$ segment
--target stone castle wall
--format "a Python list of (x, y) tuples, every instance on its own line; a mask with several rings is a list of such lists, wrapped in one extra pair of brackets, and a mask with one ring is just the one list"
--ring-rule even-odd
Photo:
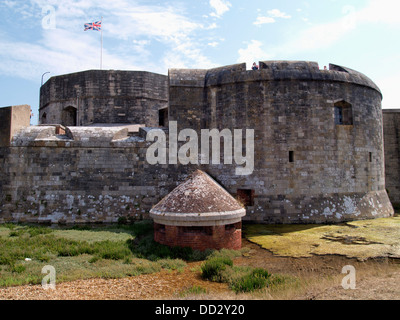
[(168, 107), (168, 81), (167, 76), (148, 72), (134, 71), (92, 70), (53, 77), (48, 80), (40, 89), (40, 99), (39, 120), (41, 124), (60, 124), (68, 126), (79, 125), (88, 125), (96, 123), (119, 123), (142, 124), (149, 126), (159, 126), (158, 110)]
[(145, 159), (147, 142), (140, 135), (128, 136), (127, 128), (105, 128), (75, 127), (65, 128), (65, 134), (57, 134), (56, 126), (41, 126), (37, 127), (27, 127), (14, 137), (11, 148), (0, 148), (0, 185), (1, 191), (0, 222), (8, 221), (57, 223), (110, 222), (117, 222), (120, 217), (136, 219), (148, 218), (148, 212), (152, 206), (187, 177), (184, 170), (166, 170), (162, 167), (148, 165)]
[(395, 205), (400, 205), (400, 109), (384, 109), (383, 112), (384, 141), (385, 155), (386, 184), (386, 188), (390, 199)]
[[(255, 171), (249, 176), (236, 176), (233, 166), (209, 165), (202, 168), (221, 183), (231, 194), (237, 194), (240, 189), (251, 190), (254, 197), (247, 209), (246, 220), (273, 223), (320, 222), (336, 222), (348, 219), (367, 218), (390, 215), (393, 210), (385, 190), (381, 101), (382, 97), (380, 91), (370, 79), (353, 70), (333, 65), (327, 71), (319, 69), (317, 63), (297, 62), (261, 62), (259, 71), (247, 71), (244, 64), (209, 70), (170, 70), (170, 103), (169, 108), (170, 120), (176, 120), (180, 129), (188, 127), (198, 130), (210, 128), (225, 129), (255, 129)], [(337, 124), (336, 106), (344, 103), (351, 106), (352, 119), (351, 124)]]
[[(385, 189), (381, 99), (381, 92), (370, 79), (353, 70), (332, 65), (329, 70), (319, 70), (317, 64), (305, 62), (260, 62), (260, 70), (248, 71), (243, 64), (208, 70), (170, 69), (168, 78), (169, 120), (177, 122), (178, 130), (193, 128), (200, 138), (202, 129), (243, 129), (243, 156), (246, 144), (245, 131), (253, 128), (255, 141), (254, 171), (248, 175), (236, 175), (237, 164), (228, 165), (222, 160), (220, 164), (177, 165), (163, 164), (150, 165), (146, 160), (146, 150), (151, 143), (145, 141), (147, 128), (142, 128), (137, 135), (122, 127), (69, 127), (45, 126), (29, 127), (20, 131), (8, 148), (0, 148), (0, 186), (1, 190), (0, 221), (97, 222), (115, 222), (120, 217), (147, 218), (149, 209), (181, 182), (196, 168), (205, 171), (233, 195), (246, 195), (246, 220), (265, 223), (322, 223), (389, 216), (394, 213)], [(47, 120), (53, 110), (60, 110), (45, 101), (57, 91), (59, 101), (74, 95), (72, 91), (63, 92), (56, 83), (61, 77), (57, 77), (42, 87), (41, 113), (48, 109)], [(90, 107), (82, 114), (91, 122)], [(74, 99), (63, 104), (72, 104)]]
[(26, 127), (30, 125), (30, 105), (20, 105), (18, 106), (12, 106), (8, 107), (0, 108), (0, 147), (8, 147), (14, 135), (22, 128)]

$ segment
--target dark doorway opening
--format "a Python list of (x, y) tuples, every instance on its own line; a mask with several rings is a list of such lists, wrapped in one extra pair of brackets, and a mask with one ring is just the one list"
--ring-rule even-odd
[(47, 122), (47, 115), (45, 111), (42, 115), (40, 122), (42, 124), (46, 124)]
[(167, 127), (168, 125), (168, 108), (164, 108), (159, 110), (159, 126), (162, 127)]
[(246, 207), (250, 206), (254, 206), (254, 194), (255, 194), (254, 190), (248, 189), (238, 189), (237, 192), (237, 200), (241, 203)]
[(75, 107), (69, 106), (62, 111), (62, 115), (61, 124), (64, 126), (76, 126), (77, 124), (77, 110)]

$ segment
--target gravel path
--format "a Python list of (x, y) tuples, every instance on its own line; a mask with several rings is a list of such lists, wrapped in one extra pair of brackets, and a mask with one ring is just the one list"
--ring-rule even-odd
[(184, 271), (180, 272), (176, 271), (164, 271), (157, 273), (117, 279), (90, 279), (67, 282), (56, 284), (56, 290), (47, 289), (43, 289), (41, 285), (29, 285), (13, 287), (0, 288), (0, 300), (135, 300), (158, 299), (170, 299), (179, 298), (179, 293), (183, 290), (191, 287), (195, 285), (207, 288), (210, 294), (217, 294), (223, 292), (229, 292), (226, 284), (212, 283), (201, 279), (198, 272), (192, 271), (198, 263), (192, 263), (187, 266)]

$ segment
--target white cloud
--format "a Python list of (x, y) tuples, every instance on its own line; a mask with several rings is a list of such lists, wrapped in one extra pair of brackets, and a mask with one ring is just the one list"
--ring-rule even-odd
[(268, 11), (267, 12), (268, 16), (258, 16), (256, 20), (253, 24), (259, 26), (265, 24), (275, 23), (276, 22), (276, 18), (289, 19), (291, 18), (291, 16), (283, 12), (282, 12), (278, 9), (273, 9)]
[(247, 43), (247, 47), (243, 49), (243, 48), (239, 49), (238, 51), (239, 57), (237, 61), (239, 63), (245, 62), (248, 69), (252, 66), (253, 62), (257, 62), (256, 63), (260, 60), (265, 61), (263, 60), (268, 60), (272, 58), (272, 55), (267, 53), (262, 47), (262, 42), (258, 40), (251, 40), (250, 43)]
[(208, 46), (215, 47), (219, 45), (219, 42), (215, 41), (211, 42), (210, 43), (209, 41)]
[(268, 11), (269, 16), (275, 18), (279, 18), (290, 19), (291, 17), (292, 16), (285, 14), (287, 13), (282, 12), (278, 9), (273, 9)]
[[(3, 62), (0, 65), (0, 73), (8, 74), (30, 80), (37, 80), (43, 72), (50, 71), (52, 75), (62, 74), (80, 71), (90, 69), (98, 69), (100, 65), (100, 45), (99, 38), (83, 34), (82, 36), (77, 38), (75, 33), (65, 30), (49, 30), (45, 32), (41, 41), (35, 44), (31, 43), (0, 40), (0, 60)], [(135, 63), (135, 59), (126, 59), (126, 57), (114, 55), (107, 50), (103, 50), (103, 65), (105, 69), (109, 68), (118, 69), (136, 69), (140, 66), (139, 62)]]
[(257, 25), (259, 25), (271, 23), (275, 23), (277, 21), (273, 18), (271, 17), (265, 17), (259, 16), (261, 17), (257, 17), (256, 21), (252, 24)]
[[(199, 32), (209, 29), (216, 28), (216, 23), (206, 27), (202, 24), (194, 21), (188, 17), (183, 7), (172, 7), (167, 4), (153, 5), (139, 5), (126, 0), (101, 1), (91, 0), (32, 0), (28, 3), (7, 1), (3, 6), (11, 7), (14, 12), (32, 11), (31, 23), (38, 31), (31, 41), (18, 40), (11, 34), (0, 39), (0, 59), (2, 63), (0, 67), (0, 73), (16, 75), (26, 79), (35, 79), (44, 71), (49, 71), (53, 74), (59, 74), (99, 68), (100, 60), (100, 33), (92, 31), (83, 32), (83, 24), (97, 20), (104, 14), (103, 25), (104, 44), (103, 57), (103, 69), (147, 70), (166, 74), (167, 68), (180, 66), (197, 68), (215, 66), (207, 57), (203, 51), (208, 47), (197, 41)], [(54, 6), (57, 24), (55, 30), (45, 30), (41, 28), (42, 10), (46, 6)], [(217, 15), (221, 15), (227, 11), (231, 5), (225, 1), (213, 1)], [(160, 56), (154, 59), (151, 46), (163, 46)]]
[[(350, 5), (346, 5), (342, 7), (341, 16), (334, 21), (311, 26), (300, 30), (285, 41), (274, 47), (270, 47), (270, 50), (276, 57), (285, 56), (289, 53), (293, 55), (306, 52), (312, 52), (315, 56), (315, 52), (320, 49), (327, 49), (332, 47), (340, 41), (343, 37), (350, 36), (353, 31), (367, 24), (376, 23), (391, 25), (400, 24), (396, 10), (392, 10), (397, 6), (397, 0), (370, 0), (366, 6), (358, 9)], [(280, 13), (275, 12), (276, 16)]]
[(126, 38), (138, 35), (158, 38), (162, 40), (173, 40), (182, 38), (203, 27), (202, 25), (191, 21), (171, 7), (152, 7), (142, 6), (140, 7), (128, 8), (122, 11), (114, 12), (114, 16), (108, 24), (108, 31), (113, 36), (120, 38)]
[(359, 22), (372, 23), (376, 23), (395, 24), (399, 25), (400, 21), (397, 8), (398, 8), (398, 0), (371, 0), (368, 5), (363, 9), (357, 12), (353, 12), (355, 19)]
[(211, 24), (207, 27), (204, 29), (210, 30), (215, 29), (219, 26), (215, 23), (213, 23)]
[(213, 12), (209, 15), (217, 18), (219, 18), (224, 14), (229, 11), (231, 6), (232, 6), (230, 2), (225, 0), (210, 0), (209, 3), (211, 7), (216, 11), (214, 12)]

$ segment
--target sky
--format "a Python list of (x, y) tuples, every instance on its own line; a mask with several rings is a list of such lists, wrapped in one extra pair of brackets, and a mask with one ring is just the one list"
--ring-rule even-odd
[(0, 0), (0, 107), (23, 104), (30, 104), (34, 115), (30, 123), (36, 125), (38, 121), (39, 91), (42, 81), (46, 82), (52, 76), (100, 68), (101, 46), (101, 31), (84, 31), (84, 24), (101, 20), (103, 33), (102, 69), (149, 71), (167, 75), (170, 68), (195, 68), (204, 69), (246, 62), (249, 69), (254, 62), (270, 60), (302, 60), (318, 62), (321, 69), (331, 63), (348, 67), (363, 73), (374, 81), (380, 88), (383, 94), (382, 108), (400, 108), (398, 100), (400, 72), (400, 20), (398, 11), (400, 5), (398, 0), (222, 0), (136, 0)]

